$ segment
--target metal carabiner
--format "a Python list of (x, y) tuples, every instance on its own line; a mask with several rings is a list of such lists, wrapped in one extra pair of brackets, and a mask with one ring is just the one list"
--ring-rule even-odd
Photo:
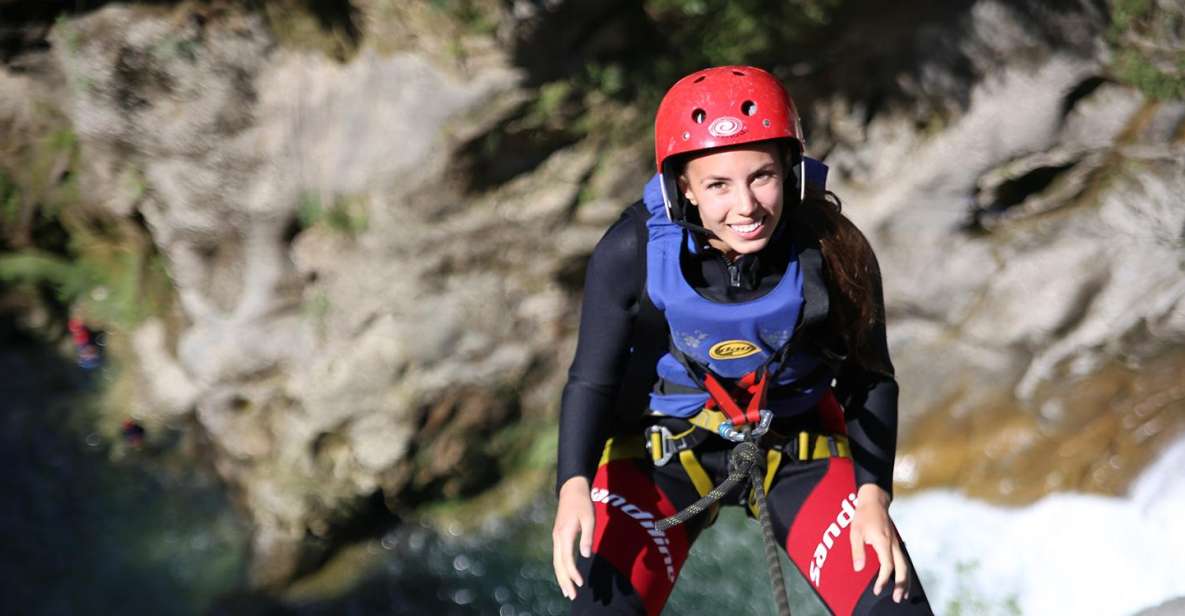
[[(645, 432), (645, 449), (650, 452), (651, 458), (655, 466), (663, 466), (667, 464), (676, 452), (672, 433), (667, 427), (660, 425), (652, 425), (647, 428)], [(652, 448), (653, 439), (652, 434), (656, 432), (660, 433), (660, 443), (661, 453), (660, 457), (655, 458)]]
[(768, 430), (772, 421), (773, 413), (767, 409), (763, 409), (759, 411), (760, 420), (756, 426), (746, 426), (739, 430), (735, 428), (730, 420), (726, 420), (721, 423), (718, 429), (718, 434), (722, 437), (733, 442), (739, 443), (748, 440), (755, 441), (765, 434)]

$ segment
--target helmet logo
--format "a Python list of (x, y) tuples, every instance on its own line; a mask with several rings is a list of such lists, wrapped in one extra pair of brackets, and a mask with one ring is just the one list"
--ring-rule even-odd
[(723, 116), (713, 121), (708, 129), (709, 133), (716, 137), (729, 137), (738, 134), (744, 129), (744, 125), (739, 119), (729, 116)]

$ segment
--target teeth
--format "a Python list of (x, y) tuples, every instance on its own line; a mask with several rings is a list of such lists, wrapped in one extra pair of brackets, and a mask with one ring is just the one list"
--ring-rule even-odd
[(740, 233), (747, 233), (751, 232), (755, 230), (761, 225), (761, 220), (747, 225), (728, 225), (736, 231)]

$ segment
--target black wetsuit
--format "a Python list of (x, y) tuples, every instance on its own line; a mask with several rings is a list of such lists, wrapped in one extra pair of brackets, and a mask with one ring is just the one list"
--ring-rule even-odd
[[(578, 475), (593, 482), (599, 526), (609, 523), (610, 529), (598, 528), (594, 559), (581, 559), (581, 567), (591, 578), (577, 596), (574, 613), (643, 613), (661, 610), (690, 544), (708, 520), (704, 518), (669, 531), (661, 544), (652, 543), (634, 522), (612, 522), (622, 506), (640, 506), (659, 518), (699, 498), (679, 463), (656, 468), (646, 460), (626, 460), (623, 464), (607, 465), (602, 451), (609, 436), (641, 434), (658, 360), (670, 348), (666, 321), (645, 295), (645, 209), (635, 204), (612, 226), (597, 245), (588, 265), (577, 350), (563, 395), (559, 439), (557, 486)], [(841, 404), (852, 454), (842, 492), (872, 482), (891, 492), (897, 421), (897, 385), (893, 377), (883, 326), (872, 333), (872, 343), (887, 370), (872, 372), (848, 361), (838, 367), (833, 391)], [(785, 223), (762, 251), (728, 262), (721, 253), (706, 247), (697, 254), (684, 250), (680, 260), (683, 276), (701, 296), (719, 303), (743, 302), (763, 296), (779, 283), (791, 257), (791, 235), (801, 241), (801, 230), (787, 231)], [(769, 497), (780, 541), (789, 547), (791, 527), (797, 525), (806, 499), (824, 477), (839, 472), (828, 459), (781, 466)], [(852, 608), (861, 613), (929, 613), (920, 585), (915, 578), (912, 608), (872, 596), (870, 585)], [(726, 475), (727, 442), (715, 437), (695, 450), (714, 484)], [(816, 415), (798, 417), (784, 429), (819, 431)], [(674, 566), (668, 580), (650, 570), (671, 566), (674, 551)], [(839, 502), (828, 504), (824, 515), (835, 519)], [(869, 572), (876, 572), (876, 558), (869, 547)], [(804, 276), (823, 277), (823, 271), (806, 272)], [(805, 563), (795, 563), (809, 576)]]

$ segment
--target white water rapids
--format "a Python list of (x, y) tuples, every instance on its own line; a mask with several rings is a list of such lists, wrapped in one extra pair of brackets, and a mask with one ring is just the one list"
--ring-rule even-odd
[(907, 543), (937, 614), (990, 614), (1127, 616), (1185, 594), (1185, 438), (1168, 449), (1142, 473), (1124, 498), (1069, 493), (1050, 495), (1029, 506), (1014, 508), (986, 504), (947, 490), (927, 491), (897, 500), (891, 513)]

